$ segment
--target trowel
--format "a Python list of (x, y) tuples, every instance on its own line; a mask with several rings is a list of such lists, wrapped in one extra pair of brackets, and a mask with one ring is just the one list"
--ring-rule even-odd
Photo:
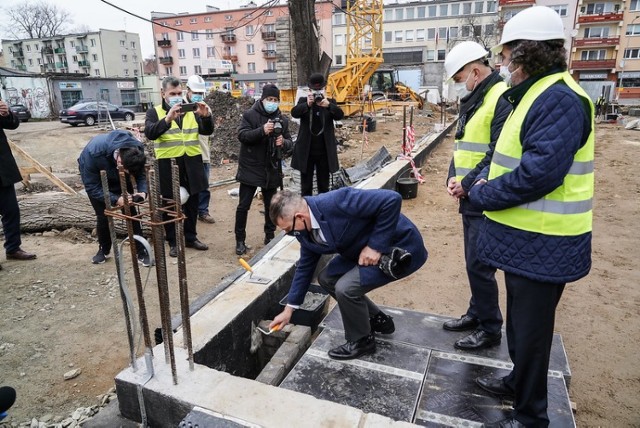
[(253, 277), (253, 270), (249, 264), (242, 258), (239, 258), (239, 262), (242, 267), (249, 272), (251, 272), (249, 278), (245, 281), (249, 282), (261, 284), (267, 284), (272, 281), (271, 280), (270, 278), (260, 277), (259, 276)]

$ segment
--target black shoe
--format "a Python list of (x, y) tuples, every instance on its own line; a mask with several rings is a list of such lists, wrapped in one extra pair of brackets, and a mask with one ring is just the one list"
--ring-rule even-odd
[(170, 248), (169, 255), (171, 257), (176, 258), (178, 254), (177, 253), (177, 246), (175, 245), (171, 246), (170, 244)]
[(475, 379), (476, 384), (484, 390), (499, 396), (510, 398), (514, 398), (514, 391), (510, 387), (506, 385), (503, 378), (498, 378), (491, 376), (486, 376), (482, 377), (479, 377)]
[(99, 249), (95, 256), (93, 256), (92, 261), (93, 264), (101, 264), (105, 262), (109, 255), (108, 253), (105, 254), (102, 249)]
[(525, 428), (525, 425), (521, 423), (514, 418), (509, 418), (505, 419), (492, 423), (486, 423), (485, 422), (484, 427), (489, 428)]
[(274, 233), (267, 233), (266, 235), (265, 233), (264, 244), (265, 245), (267, 245), (270, 241), (274, 239)]
[(395, 330), (395, 326), (392, 317), (380, 311), (379, 313), (369, 319), (371, 328), (373, 332), (384, 334), (392, 334)]
[(491, 347), (500, 344), (502, 335), (501, 333), (494, 334), (490, 334), (483, 330), (477, 329), (467, 336), (455, 342), (454, 347), (458, 349), (467, 350), (476, 350)]
[(245, 241), (236, 241), (236, 247), (235, 249), (236, 255), (242, 255), (246, 253), (248, 249), (248, 248), (244, 242)]
[(461, 317), (461, 318), (453, 320), (447, 321), (443, 324), (443, 329), (450, 331), (461, 331), (472, 330), (477, 328), (479, 324), (478, 320), (466, 314)]
[(329, 357), (340, 360), (354, 359), (364, 354), (370, 354), (375, 352), (376, 348), (375, 340), (373, 334), (370, 334), (356, 341), (346, 343), (330, 350), (328, 353)]
[(196, 239), (195, 241), (190, 242), (186, 242), (185, 245), (188, 248), (193, 248), (200, 251), (205, 251), (209, 249), (207, 245)]

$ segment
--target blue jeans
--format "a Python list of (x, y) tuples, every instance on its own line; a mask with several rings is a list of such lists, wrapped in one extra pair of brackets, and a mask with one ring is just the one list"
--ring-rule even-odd
[[(202, 191), (198, 195), (199, 200), (198, 211), (199, 216), (205, 215), (209, 213), (209, 207), (211, 196), (211, 194), (208, 187)], [(210, 172), (210, 163), (203, 163), (204, 173), (208, 183)]]

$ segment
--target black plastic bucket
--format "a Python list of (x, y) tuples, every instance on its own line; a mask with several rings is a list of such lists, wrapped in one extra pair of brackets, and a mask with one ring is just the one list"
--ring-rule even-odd
[(418, 187), (419, 181), (412, 176), (404, 177), (407, 173), (411, 173), (412, 171), (410, 168), (399, 176), (396, 182), (396, 191), (401, 195), (402, 199), (411, 199), (417, 197)]
[[(363, 121), (367, 132), (375, 132), (376, 130), (376, 121), (374, 117), (369, 116), (365, 116)], [(358, 132), (362, 132), (362, 124), (357, 127)]]

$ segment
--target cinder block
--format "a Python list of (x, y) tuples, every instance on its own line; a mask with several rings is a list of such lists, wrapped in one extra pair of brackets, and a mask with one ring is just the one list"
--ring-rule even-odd
[(285, 369), (283, 365), (277, 365), (269, 363), (261, 372), (255, 380), (265, 384), (277, 386), (281, 382), (285, 375)]
[(285, 370), (289, 370), (297, 360), (302, 353), (298, 346), (295, 344), (284, 342), (280, 347), (272, 359), (270, 363), (277, 364), (281, 364), (284, 366)]
[(285, 342), (292, 343), (298, 346), (299, 349), (304, 350), (309, 347), (311, 340), (311, 328), (307, 326), (296, 326), (288, 336)]

